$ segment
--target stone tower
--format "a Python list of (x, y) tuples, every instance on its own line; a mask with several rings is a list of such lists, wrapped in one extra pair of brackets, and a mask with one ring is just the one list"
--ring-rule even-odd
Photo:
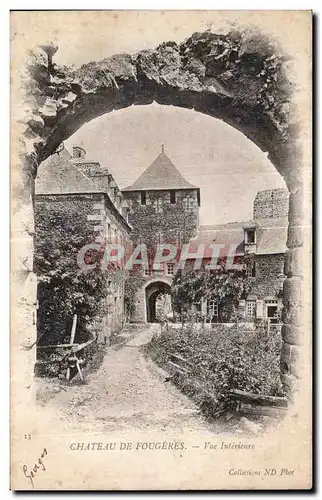
[[(136, 291), (134, 309), (131, 315), (134, 322), (156, 321), (156, 305), (159, 295), (170, 292), (172, 281), (176, 271), (181, 248), (184, 243), (188, 243), (197, 233), (199, 222), (200, 189), (186, 181), (165, 152), (163, 145), (161, 152), (153, 162), (132, 185), (124, 189), (122, 193), (129, 207), (128, 221), (132, 228), (131, 234), (133, 245), (146, 244), (148, 256), (148, 268), (139, 268), (132, 271), (132, 275), (140, 276), (141, 284)], [(159, 266), (155, 266), (154, 258), (156, 249), (158, 244), (169, 244), (174, 245), (177, 252), (176, 256)]]
[(259, 219), (267, 219), (286, 218), (288, 217), (289, 203), (289, 193), (287, 189), (279, 188), (277, 189), (272, 189), (259, 191), (256, 196), (254, 201), (253, 208), (253, 216), (254, 220)]
[(129, 222), (133, 228), (132, 235), (133, 243), (142, 242), (147, 244), (162, 243), (182, 244), (187, 242), (197, 233), (199, 221), (200, 189), (189, 183), (179, 172), (165, 152), (162, 145), (162, 151), (153, 162), (132, 185), (122, 190), (123, 195), (130, 207)]

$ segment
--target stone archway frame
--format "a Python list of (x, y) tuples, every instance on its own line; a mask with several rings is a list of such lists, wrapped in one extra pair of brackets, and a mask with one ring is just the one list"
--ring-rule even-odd
[(144, 295), (145, 307), (145, 321), (146, 323), (148, 319), (147, 316), (147, 299), (148, 301), (146, 290), (154, 284), (162, 284), (168, 286), (171, 291), (172, 279), (171, 277), (164, 276), (160, 277), (152, 277), (146, 281), (146, 282), (142, 288), (142, 291)]
[[(273, 42), (258, 35), (233, 31), (227, 35), (217, 35), (209, 32), (194, 34), (183, 43), (165, 42), (153, 50), (143, 50), (134, 55), (122, 54), (84, 65), (75, 71), (68, 68), (59, 68), (54, 62), (55, 46), (48, 45), (38, 48), (28, 62), (29, 78), (26, 89), (28, 110), (23, 133), (26, 146), (16, 170), (21, 173), (17, 186), (15, 207), (18, 223), (13, 230), (13, 237), (19, 239), (19, 250), (25, 240), (25, 252), (13, 250), (22, 253), (12, 263), (18, 291), (32, 272), (30, 261), (32, 249), (32, 233), (21, 221), (21, 214), (30, 213), (31, 198), (38, 165), (56, 150), (59, 145), (86, 122), (106, 113), (133, 105), (145, 105), (153, 102), (192, 109), (224, 121), (240, 131), (266, 153), (277, 170), (283, 177), (290, 192), (288, 237), (285, 258), (285, 279), (283, 295), (283, 345), (281, 359), (281, 380), (287, 392), (291, 393), (297, 385), (299, 374), (297, 361), (302, 351), (300, 345), (305, 338), (303, 314), (303, 260), (307, 252), (303, 250), (307, 235), (310, 240), (310, 228), (305, 232), (310, 223), (304, 218), (303, 203), (303, 168), (302, 147), (296, 113), (292, 106), (294, 91), (292, 84), (287, 78), (289, 60)], [(36, 338), (36, 329), (31, 325), (20, 333), (25, 338)], [(24, 317), (33, 305), (23, 303)], [(30, 358), (25, 364), (32, 372)], [(227, 50), (219, 49), (223, 42)]]

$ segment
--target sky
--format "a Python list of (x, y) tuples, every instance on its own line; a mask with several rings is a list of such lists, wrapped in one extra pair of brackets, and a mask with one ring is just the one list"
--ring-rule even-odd
[[(258, 190), (285, 187), (283, 180), (262, 152), (240, 132), (220, 121), (194, 111), (154, 104), (147, 106), (131, 107), (104, 115), (86, 124), (64, 143), (70, 150), (73, 145), (81, 145), (87, 150), (88, 158), (99, 162), (110, 169), (121, 189), (130, 184), (151, 164), (161, 150), (161, 144), (165, 144), (165, 151), (181, 173), (190, 182), (200, 187), (201, 191), (200, 224), (212, 224), (251, 219), (252, 215), (252, 202)], [(21, 46), (32, 49), (38, 43), (54, 42), (59, 47), (53, 59), (55, 63), (77, 67), (119, 53), (135, 53), (143, 49), (152, 49), (165, 40), (182, 41), (195, 32), (210, 29), (216, 32), (226, 32), (233, 27), (253, 26), (282, 43), (286, 51), (291, 47), (294, 54), (303, 54), (303, 41), (287, 30), (289, 15), (287, 11), (281, 11), (274, 15), (259, 11), (123, 11), (52, 11), (14, 12), (11, 17), (12, 67), (19, 69), (23, 61), (22, 51), (16, 50)], [(293, 11), (291, 23), (298, 22), (298, 32), (307, 28), (307, 16)]]
[(71, 153), (73, 146), (80, 145), (87, 151), (87, 160), (98, 161), (112, 173), (117, 183), (121, 189), (133, 183), (154, 160), (160, 152), (163, 143), (167, 154), (181, 174), (191, 183), (200, 188), (201, 197), (200, 216), (200, 224), (205, 225), (252, 219), (252, 204), (257, 192), (264, 189), (285, 188), (285, 183), (265, 154), (239, 131), (219, 120), (194, 111), (154, 103), (146, 106), (132, 106), (123, 110), (114, 111), (93, 120), (84, 125), (63, 144)]

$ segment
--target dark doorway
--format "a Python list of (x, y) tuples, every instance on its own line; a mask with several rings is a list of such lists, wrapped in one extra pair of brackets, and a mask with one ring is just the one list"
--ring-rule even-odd
[[(152, 323), (160, 321), (160, 313), (163, 308), (162, 301), (166, 304), (171, 303), (171, 289), (169, 284), (160, 281), (152, 283), (146, 287), (146, 315), (147, 321)], [(164, 311), (164, 314), (167, 314), (169, 307)]]

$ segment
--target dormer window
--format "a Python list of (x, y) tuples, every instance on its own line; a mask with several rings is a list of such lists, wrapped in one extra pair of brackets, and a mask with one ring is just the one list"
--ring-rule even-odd
[(255, 244), (256, 242), (256, 236), (255, 229), (253, 228), (251, 229), (245, 229), (245, 243), (248, 244)]
[(86, 154), (86, 151), (82, 148), (78, 146), (74, 146), (73, 149), (73, 158), (78, 159), (84, 159)]

